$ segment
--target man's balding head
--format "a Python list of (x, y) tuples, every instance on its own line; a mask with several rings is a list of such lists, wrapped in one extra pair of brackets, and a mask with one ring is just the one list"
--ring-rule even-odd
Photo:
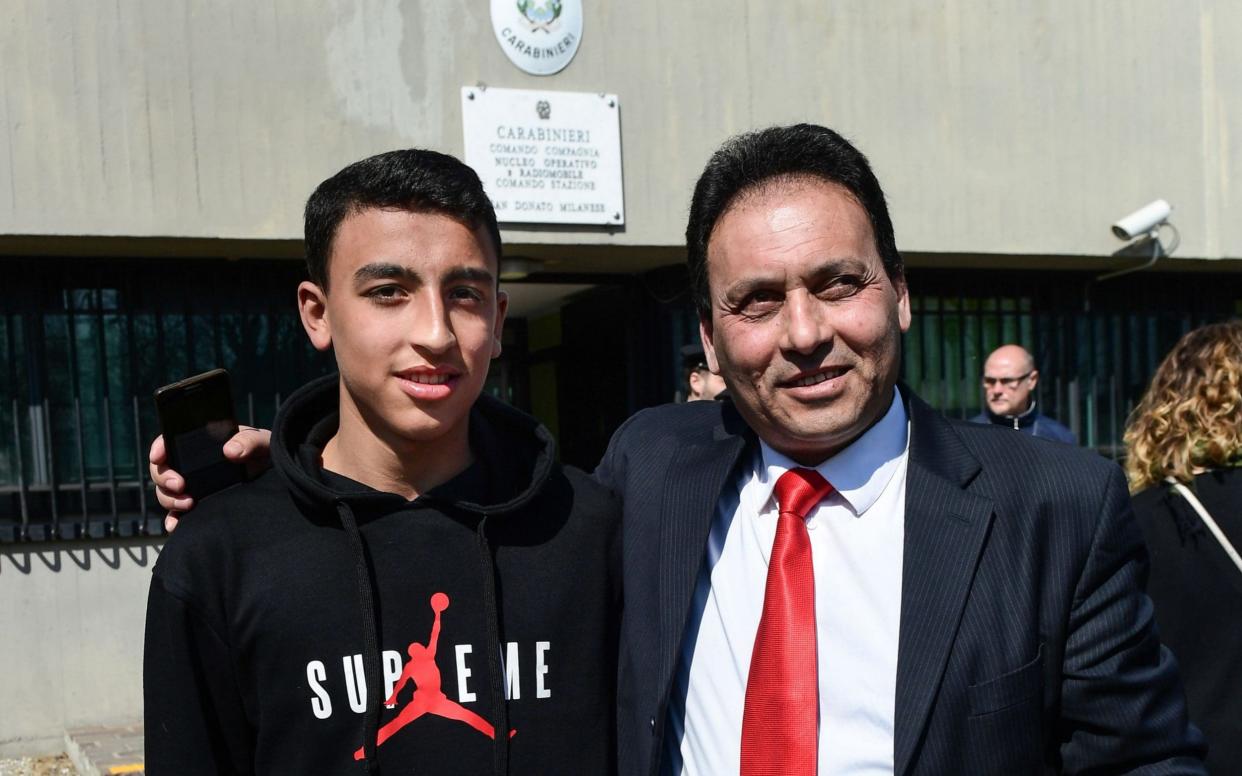
[(1013, 366), (1019, 367), (1024, 372), (1035, 369), (1033, 357), (1026, 349), (1019, 345), (1013, 344), (1007, 344), (996, 349), (990, 354), (985, 364), (985, 375), (991, 367), (1002, 368)]
[(1021, 415), (1031, 407), (1033, 394), (1038, 380), (1038, 375), (1032, 355), (1024, 348), (1015, 344), (1007, 344), (996, 349), (989, 356), (984, 364), (983, 383), (986, 404), (993, 413), (1004, 416)]

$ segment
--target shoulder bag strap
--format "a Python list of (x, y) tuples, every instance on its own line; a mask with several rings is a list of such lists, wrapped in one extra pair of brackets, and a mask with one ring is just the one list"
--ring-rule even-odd
[(1236, 567), (1242, 573), (1242, 557), (1229, 541), (1219, 526), (1200, 501), (1190, 489), (1172, 477), (1166, 477), (1165, 481), (1169, 484), (1190, 504), (1219, 543)]

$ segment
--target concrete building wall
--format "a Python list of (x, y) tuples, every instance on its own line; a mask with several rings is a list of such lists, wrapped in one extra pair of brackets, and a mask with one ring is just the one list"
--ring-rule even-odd
[(60, 750), (66, 728), (139, 720), (142, 713), (142, 659), (145, 607), (151, 570), (163, 540), (102, 541), (89, 543), (20, 546), (0, 545), (0, 755)]
[(683, 3), (644, 0), (622, 3), (586, 2), (582, 48), (564, 72), (545, 78), (524, 75), (509, 63), (492, 36), (487, 3), (434, 0), (326, 0), (320, 3), (129, 0), (106, 4), (53, 0), (7, 0), (0, 8), (0, 187), (0, 235), (71, 235), (297, 239), (301, 204), (315, 183), (349, 161), (389, 148), (419, 145), (462, 153), (459, 89), (465, 85), (617, 92), (621, 100), (627, 219), (625, 230), (510, 231), (506, 238), (519, 243), (677, 247), (692, 183), (710, 151), (732, 132), (807, 119), (836, 127), (869, 153), (891, 198), (900, 246), (907, 251), (974, 254), (1105, 255), (1119, 247), (1106, 227), (1118, 217), (1159, 196), (1174, 203), (1183, 257), (1242, 257), (1242, 143), (1242, 51), (1232, 41), (1242, 24), (1242, 5), (1224, 0), (1135, 0), (1125, 3), (1003, 0), (876, 3), (869, 0)]

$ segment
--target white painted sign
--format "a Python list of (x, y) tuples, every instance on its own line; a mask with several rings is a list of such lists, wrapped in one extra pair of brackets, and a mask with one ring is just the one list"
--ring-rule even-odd
[(618, 100), (616, 95), (606, 94), (464, 87), (462, 93), (465, 160), (479, 175), (501, 222), (526, 223), (624, 225), (624, 209)]
[(524, 72), (535, 75), (552, 75), (565, 68), (576, 54), (582, 37), (583, 23), (582, 0), (491, 0), (491, 18), (494, 32), (500, 46), (511, 62)]

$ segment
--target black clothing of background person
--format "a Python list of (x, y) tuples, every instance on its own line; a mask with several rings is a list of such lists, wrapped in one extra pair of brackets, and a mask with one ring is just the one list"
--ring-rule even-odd
[[(1159, 483), (1133, 496), (1133, 505), (1149, 549), (1151, 565), (1147, 591), (1153, 601), (1160, 639), (1179, 660), (1192, 721), (1203, 731), (1209, 746), (1206, 763), (1211, 774), (1237, 773), (1242, 763), (1242, 575), (1187, 501), (1167, 484)], [(1190, 486), (1234, 546), (1242, 548), (1242, 468), (1213, 470), (1196, 476)]]

